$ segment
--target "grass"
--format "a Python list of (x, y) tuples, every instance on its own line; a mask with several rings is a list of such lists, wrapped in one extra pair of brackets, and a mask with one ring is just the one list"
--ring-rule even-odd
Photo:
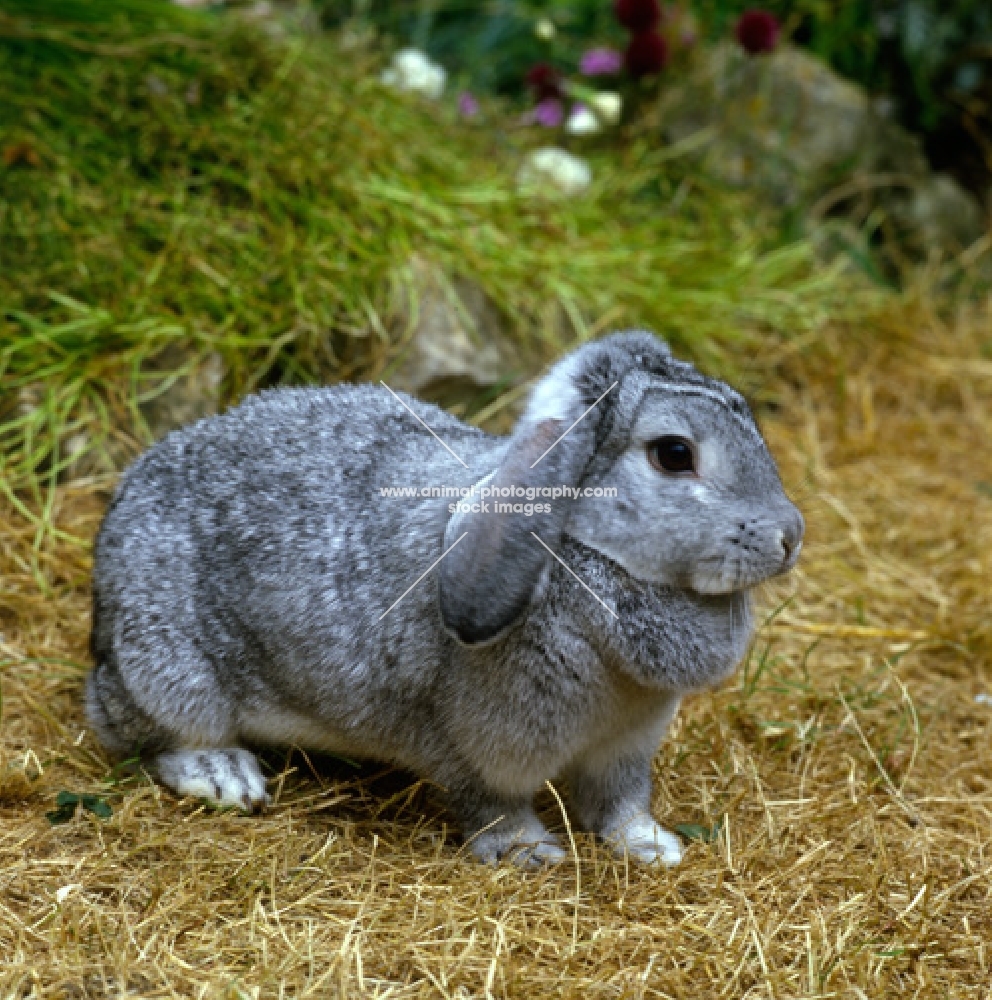
[(590, 150), (599, 178), (592, 196), (568, 204), (522, 198), (513, 179), (527, 145), (541, 140), (490, 109), (490, 128), (460, 126), (450, 112), (390, 94), (377, 83), (377, 54), (296, 36), (274, 41), (257, 29), (143, 0), (116, 0), (95, 23), (66, 22), (64, 3), (46, 0), (0, 18), (4, 102), (0, 115), (0, 261), (0, 394), (7, 404), (0, 433), (7, 484), (29, 487), (38, 473), (66, 462), (65, 441), (82, 434), (95, 450), (114, 426), (142, 439), (133, 397), (158, 391), (150, 360), (174, 341), (225, 356), (228, 400), (264, 384), (377, 376), (395, 355), (403, 330), (399, 308), (414, 253), (482, 286), (505, 318), (507, 332), (549, 357), (571, 339), (623, 324), (647, 324), (716, 369), (728, 369), (769, 332), (782, 338), (816, 328), (851, 295), (834, 270), (818, 267), (806, 243), (783, 243), (760, 209), (690, 176), (677, 155), (637, 140), (623, 150)]
[[(17, 146), (24, 161), (0, 169), (0, 485), (0, 997), (948, 997), (987, 998), (992, 958), (992, 712), (974, 696), (992, 690), (990, 459), (992, 380), (988, 307), (943, 319), (924, 297), (868, 301), (852, 275), (820, 272), (804, 244), (782, 245), (763, 215), (643, 145), (591, 151), (599, 180), (588, 198), (569, 204), (520, 199), (511, 180), (528, 138), (491, 108), (488, 127), (471, 129), (376, 85), (374, 55), (292, 37), (279, 40), (156, 4), (131, 0), (87, 25), (44, 16), (55, 4), (4, 6), (0, 151)], [(740, 674), (717, 691), (692, 698), (657, 757), (655, 815), (690, 838), (682, 866), (659, 872), (615, 861), (580, 833), (567, 863), (540, 873), (481, 868), (465, 857), (429, 787), (409, 777), (288, 752), (267, 757), (276, 803), (262, 818), (211, 811), (109, 761), (86, 728), (80, 697), (88, 660), (90, 544), (113, 484), (112, 470), (82, 479), (59, 474), (60, 452), (72, 435), (119, 435), (133, 451), (143, 442), (139, 402), (171, 377), (152, 363), (169, 343), (225, 356), (228, 399), (262, 383), (375, 376), (396, 356), (403, 333), (397, 307), (414, 252), (482, 285), (504, 315), (508, 332), (543, 358), (607, 326), (651, 324), (712, 370), (734, 373), (775, 402), (762, 410), (765, 432), (810, 526), (800, 570), (762, 595), (766, 621)], [(548, 820), (568, 840), (556, 795), (542, 803)], [(184, 38), (139, 48), (138, 40), (178, 34)]]

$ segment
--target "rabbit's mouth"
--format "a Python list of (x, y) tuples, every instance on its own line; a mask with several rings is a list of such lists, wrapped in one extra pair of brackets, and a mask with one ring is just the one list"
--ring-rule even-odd
[(801, 540), (787, 552), (784, 560), (762, 559), (744, 559), (737, 555), (716, 555), (705, 558), (697, 562), (690, 575), (689, 588), (698, 593), (713, 596), (730, 594), (750, 589), (776, 576), (789, 572), (797, 562), (802, 545)]

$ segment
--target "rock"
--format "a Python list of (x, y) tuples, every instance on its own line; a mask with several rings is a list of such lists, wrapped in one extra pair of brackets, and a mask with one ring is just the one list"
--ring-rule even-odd
[(907, 222), (917, 230), (925, 246), (945, 246), (952, 242), (960, 251), (982, 236), (986, 228), (982, 207), (976, 199), (945, 174), (936, 174), (913, 189), (903, 215)]
[(866, 140), (871, 110), (866, 96), (858, 87), (833, 73), (824, 63), (790, 45), (760, 59), (749, 56), (735, 44), (725, 43), (703, 52), (685, 84), (675, 88), (662, 100), (663, 131), (670, 142), (680, 142), (707, 128), (714, 134), (704, 153), (707, 167), (714, 175), (731, 184), (757, 188), (781, 204), (794, 204), (810, 194), (809, 187), (822, 190), (824, 175), (837, 175), (844, 166), (858, 161)]
[(202, 353), (197, 351), (190, 345), (177, 342), (167, 347), (148, 362), (142, 371), (153, 381), (160, 380), (161, 390), (139, 405), (140, 410), (155, 440), (171, 431), (217, 412), (220, 404), (222, 383), (225, 375), (225, 365), (220, 355), (215, 352)]
[(857, 85), (839, 76), (819, 59), (796, 47), (783, 45), (770, 55), (754, 59), (730, 42), (701, 51), (685, 82), (664, 95), (660, 107), (663, 134), (669, 142), (688, 142), (698, 136), (706, 171), (729, 184), (752, 189), (779, 206), (814, 207), (813, 214), (855, 212), (859, 224), (875, 206), (881, 206), (906, 232), (908, 246), (921, 253), (937, 247), (954, 253), (982, 234), (987, 224), (981, 205), (948, 176), (933, 176), (919, 140), (890, 120), (884, 109)]
[[(144, 399), (138, 407), (154, 441), (171, 431), (218, 412), (221, 400), (221, 389), (226, 370), (223, 360), (218, 353), (197, 351), (190, 343), (174, 342), (143, 365), (140, 393)], [(68, 461), (60, 476), (63, 482), (90, 476), (104, 476), (122, 471), (136, 456), (144, 443), (123, 427), (115, 425), (104, 439), (93, 441), (84, 433), (74, 434), (64, 442), (64, 452)]]
[(387, 371), (385, 380), (393, 389), (401, 389), (422, 397), (439, 400), (452, 395), (474, 394), (507, 380), (518, 365), (516, 349), (502, 333), (502, 316), (480, 287), (464, 278), (448, 279), (441, 269), (416, 256), (411, 262), (401, 292), (396, 325), (400, 326), (401, 348), (398, 365)]

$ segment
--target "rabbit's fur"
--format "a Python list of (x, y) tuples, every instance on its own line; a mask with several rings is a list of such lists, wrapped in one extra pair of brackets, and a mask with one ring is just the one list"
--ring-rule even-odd
[[(370, 385), (269, 391), (165, 438), (130, 467), (118, 489), (97, 539), (94, 574), (94, 668), (87, 686), (88, 717), (113, 755), (138, 754), (174, 790), (251, 809), (267, 802), (264, 780), (248, 745), (295, 745), (400, 764), (441, 785), (473, 851), (487, 861), (511, 854), (552, 861), (562, 853), (533, 810), (532, 797), (548, 779), (566, 778), (576, 822), (641, 859), (676, 863), (680, 845), (650, 816), (650, 763), (683, 694), (724, 678), (741, 659), (752, 632), (748, 589), (794, 564), (804, 527), (742, 397), (678, 360), (651, 334), (631, 331), (588, 343), (563, 359), (538, 383), (512, 436), (493, 437), (428, 404)], [(468, 486), (482, 482), (489, 487), (617, 487), (616, 497), (501, 499), (500, 503), (546, 503), (548, 510), (537, 513), (448, 510), (457, 497), (383, 497), (381, 487)], [(693, 442), (699, 475), (665, 473), (647, 461), (647, 444), (666, 434)]]

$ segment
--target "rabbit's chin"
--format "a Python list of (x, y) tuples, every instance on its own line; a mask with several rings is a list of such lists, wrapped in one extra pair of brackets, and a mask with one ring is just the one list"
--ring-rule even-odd
[(752, 578), (743, 577), (739, 572), (718, 571), (703, 569), (698, 569), (692, 574), (687, 588), (701, 595), (712, 596), (727, 596), (740, 593), (746, 593), (779, 573), (768, 573)]
[(730, 583), (707, 576), (702, 578), (694, 578), (687, 589), (699, 594), (707, 596), (729, 596), (734, 594), (743, 593), (751, 589), (754, 584), (743, 585), (736, 582)]

